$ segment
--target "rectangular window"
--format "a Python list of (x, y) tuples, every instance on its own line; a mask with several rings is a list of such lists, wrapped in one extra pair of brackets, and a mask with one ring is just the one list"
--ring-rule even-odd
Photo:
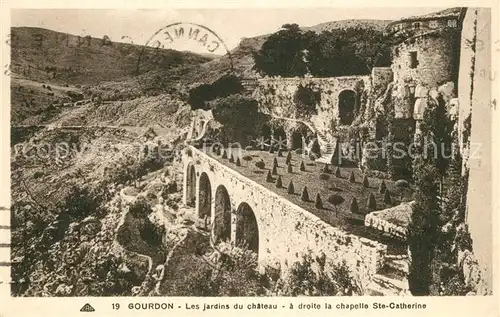
[(410, 68), (416, 68), (418, 64), (417, 53), (416, 51), (412, 51), (414, 52), (410, 52)]

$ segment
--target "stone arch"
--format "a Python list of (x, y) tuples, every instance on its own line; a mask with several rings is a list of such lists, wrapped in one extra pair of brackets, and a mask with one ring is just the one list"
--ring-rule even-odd
[(344, 125), (350, 125), (353, 121), (355, 116), (356, 104), (356, 95), (355, 91), (347, 89), (340, 92), (338, 97), (338, 101), (339, 113), (340, 123)]
[(211, 206), (212, 192), (210, 180), (207, 174), (204, 171), (199, 178), (199, 186), (198, 197), (199, 201), (198, 212), (198, 217), (203, 218), (207, 217), (210, 218), (211, 214)]
[(266, 140), (270, 138), (272, 134), (272, 130), (268, 123), (264, 124), (263, 124), (261, 128), (260, 135), (262, 137)]
[(298, 131), (294, 131), (292, 134), (291, 139), (291, 148), (292, 150), (299, 149), (303, 148), (303, 137), (302, 133)]
[(274, 130), (273, 136), (275, 140), (275, 143), (277, 143), (280, 141), (287, 140), (287, 136), (284, 128), (280, 126), (276, 126)]
[(216, 190), (215, 197), (214, 220), (213, 228), (213, 232), (214, 240), (216, 243), (220, 241), (229, 241), (231, 238), (231, 207), (230, 198), (227, 190), (225, 186), (219, 185)]
[(186, 193), (186, 201), (187, 205), (191, 207), (195, 207), (196, 197), (196, 171), (194, 165), (191, 163), (189, 163), (187, 168), (187, 172)]
[(236, 243), (241, 244), (243, 243), (247, 245), (249, 249), (257, 253), (258, 255), (259, 247), (259, 231), (257, 221), (255, 214), (253, 210), (246, 202), (242, 202), (239, 206), (236, 213), (237, 214), (236, 221)]

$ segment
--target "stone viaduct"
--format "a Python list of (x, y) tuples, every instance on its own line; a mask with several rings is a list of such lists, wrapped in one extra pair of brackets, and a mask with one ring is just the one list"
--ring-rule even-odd
[(334, 263), (344, 260), (356, 274), (363, 277), (359, 279), (368, 283), (372, 275), (383, 266), (387, 252), (387, 246), (381, 243), (349, 234), (322, 221), (316, 216), (251, 180), (234, 170), (222, 164), (207, 154), (192, 146), (188, 146), (183, 154), (184, 172), (183, 200), (186, 205), (194, 207), (199, 217), (210, 223), (212, 242), (227, 240), (237, 243), (244, 243), (258, 254), (259, 269), (263, 271), (268, 267), (284, 269), (301, 259), (302, 255), (309, 253), (314, 256), (326, 256), (327, 261)]

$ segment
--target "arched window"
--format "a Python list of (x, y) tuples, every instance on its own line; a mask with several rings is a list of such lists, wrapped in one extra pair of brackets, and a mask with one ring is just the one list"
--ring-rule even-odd
[(351, 90), (345, 90), (340, 93), (338, 99), (339, 113), (340, 123), (344, 125), (350, 125), (353, 121), (355, 116), (355, 112), (356, 96), (355, 92)]

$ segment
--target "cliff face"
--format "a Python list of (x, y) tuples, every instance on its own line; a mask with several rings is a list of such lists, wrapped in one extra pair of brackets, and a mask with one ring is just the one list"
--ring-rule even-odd
[[(467, 197), (467, 216), (466, 220), (473, 243), (473, 251), (480, 269), (480, 280), (477, 284), (478, 294), (491, 294), (492, 288), (492, 252), (493, 248), (492, 215), (492, 147), (491, 143), (492, 119), (492, 110), (491, 103), (492, 97), (490, 73), (491, 69), (491, 43), (490, 32), (479, 28), (483, 25), (491, 25), (491, 13), (489, 9), (472, 9), (467, 14), (466, 22), (472, 24), (468, 27), (477, 31), (472, 36), (473, 47), (462, 47), (462, 52), (466, 53), (468, 57), (463, 63), (468, 63), (472, 67), (461, 69), (459, 88), (471, 94), (460, 93), (459, 102), (463, 120), (466, 113), (471, 113), (471, 125), (470, 148), (468, 152), (469, 182)], [(463, 266), (465, 276), (469, 271), (473, 272), (470, 265), (466, 266), (467, 260)]]

